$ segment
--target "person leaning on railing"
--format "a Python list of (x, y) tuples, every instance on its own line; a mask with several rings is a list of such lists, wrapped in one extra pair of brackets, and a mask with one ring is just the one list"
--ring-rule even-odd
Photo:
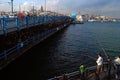
[(96, 61), (97, 65), (97, 69), (96, 73), (100, 74), (100, 73), (102, 70), (103, 63), (103, 59), (100, 53), (98, 53), (98, 59)]
[(80, 70), (80, 76), (81, 80), (85, 80), (85, 65), (82, 63), (81, 63), (79, 68)]
[(112, 62), (109, 55), (107, 55), (107, 67), (108, 75), (108, 79), (110, 79), (111, 75), (110, 77), (111, 74)]
[(100, 80), (100, 76), (99, 78), (100, 72), (102, 72), (103, 63), (103, 59), (100, 53), (98, 53), (98, 57), (96, 61), (97, 65), (96, 76), (96, 80)]
[(116, 67), (116, 69), (117, 73), (116, 71), (117, 75), (115, 76), (119, 77), (120, 75), (120, 56), (117, 56), (116, 58), (115, 56), (114, 63)]

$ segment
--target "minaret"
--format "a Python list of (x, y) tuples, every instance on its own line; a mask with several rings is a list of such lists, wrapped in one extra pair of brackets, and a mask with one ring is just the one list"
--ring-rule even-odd
[(41, 6), (41, 10), (40, 8), (41, 12), (45, 11), (43, 9), (43, 6)]

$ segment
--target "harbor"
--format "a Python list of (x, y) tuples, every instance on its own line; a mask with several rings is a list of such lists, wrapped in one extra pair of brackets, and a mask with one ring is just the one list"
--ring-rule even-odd
[[(102, 24), (97, 22), (95, 23), (87, 23), (80, 25), (82, 24), (71, 25), (68, 27), (63, 29), (63, 30), (52, 36), (47, 39), (26, 52), (24, 55), (22, 55), (12, 62), (6, 67), (1, 70), (1, 75), (3, 76), (7, 75), (8, 77), (5, 78), (10, 79), (8, 78), (14, 79), (18, 79), (18, 78), (21, 74), (21, 76), (19, 79), (28, 79), (32, 80), (33, 79), (40, 80), (44, 80), (49, 79), (55, 76), (55, 75), (59, 76), (63, 74), (61, 73), (69, 73), (80, 70), (78, 68), (81, 62), (83, 62), (84, 62), (87, 67), (95, 66), (96, 64), (95, 60), (94, 60), (91, 58), (83, 55), (87, 54), (96, 58), (97, 58), (97, 53), (98, 51), (102, 51), (101, 47), (96, 43), (99, 42), (106, 51), (106, 53), (109, 53), (111, 57), (111, 59), (114, 59), (115, 56), (120, 55), (118, 54), (116, 49), (119, 48), (119, 33), (117, 36), (117, 34), (119, 30), (119, 23), (106, 23)], [(107, 34), (106, 31), (97, 31), (104, 28), (105, 30), (108, 26), (105, 25), (109, 25), (111, 24), (115, 25), (110, 27), (112, 28), (107, 29)], [(110, 37), (115, 37), (110, 34), (111, 30), (115, 31), (111, 34), (115, 34), (118, 40), (114, 41), (113, 42), (113, 38)], [(111, 46), (114, 48), (108, 51), (106, 50), (111, 48)], [(98, 24), (102, 26), (103, 27), (97, 27)], [(105, 53), (101, 54), (105, 57)], [(17, 76), (15, 77), (11, 76), (13, 75)], [(109, 41), (111, 44), (108, 43), (108, 39)], [(113, 47), (113, 44), (117, 44), (115, 45)], [(78, 33), (75, 32), (79, 32), (79, 36)], [(83, 61), (83, 59), (87, 59), (85, 60)], [(98, 35), (99, 33), (99, 36), (95, 36)], [(104, 36), (102, 35), (105, 34)], [(12, 73), (11, 75), (9, 74)]]

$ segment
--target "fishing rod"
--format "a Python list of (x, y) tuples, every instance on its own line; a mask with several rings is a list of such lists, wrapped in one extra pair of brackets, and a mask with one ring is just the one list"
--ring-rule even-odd
[[(97, 58), (92, 55), (85, 53), (81, 54), (80, 55), (88, 57), (94, 60), (97, 60)], [(104, 53), (107, 59), (108, 56), (104, 48), (102, 47), (101, 46), (99, 42), (98, 44), (100, 47), (99, 46), (100, 51), (102, 48), (102, 50)], [(100, 48), (101, 47), (101, 49)]]
[(91, 55), (84, 53), (85, 54), (80, 54), (80, 55), (88, 57), (94, 60), (96, 60), (96, 58)]
[(99, 46), (102, 50), (106, 58), (108, 58), (108, 55), (105, 50), (99, 42), (98, 44)]
[(108, 54), (106, 52), (104, 48), (102, 48), (103, 51), (106, 57), (108, 58)]
[(108, 49), (105, 51), (109, 52), (118, 53), (120, 53), (120, 50), (119, 50)]
[(97, 42), (99, 41), (94, 38), (96, 42), (96, 44), (100, 47), (98, 47), (100, 51), (102, 50), (106, 58), (107, 60), (109, 56), (110, 55), (108, 55), (100, 42)]
[[(101, 52), (101, 48), (106, 58), (108, 58), (108, 55), (105, 50), (100, 43), (100, 41), (99, 43), (97, 39), (96, 41), (95, 37), (94, 39), (96, 43), (99, 47), (98, 47)], [(94, 35), (92, 36), (94, 37)]]
[[(107, 59), (108, 57), (108, 55), (105, 50), (102, 46), (98, 41), (94, 39), (96, 42), (96, 44), (100, 47), (98, 47), (100, 51), (102, 48), (102, 52), (103, 51), (105, 56), (106, 56)], [(88, 57), (94, 60), (96, 60), (98, 59), (93, 56), (88, 54), (84, 54), (86, 53), (80, 55)]]

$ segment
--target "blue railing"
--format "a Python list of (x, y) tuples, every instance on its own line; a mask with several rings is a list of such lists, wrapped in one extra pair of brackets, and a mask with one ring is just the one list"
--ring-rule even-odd
[[(68, 25), (70, 23), (66, 23), (66, 24), (58, 26), (58, 27), (50, 29), (46, 31), (40, 33), (22, 42), (20, 42), (11, 48), (7, 50), (5, 50), (1, 53), (0, 54), (0, 60), (4, 60), (2, 61), (7, 60), (8, 56), (15, 52), (15, 53), (19, 53), (22, 48), (29, 45), (30, 44), (36, 41), (37, 40), (45, 38), (46, 36), (56, 32), (62, 28)], [(54, 20), (52, 16), (51, 18), (47, 17), (50, 18), (46, 20), (48, 20), (48, 23), (50, 21), (63, 19), (60, 17), (55, 17)], [(43, 22), (43, 18), (39, 17), (38, 17), (35, 22), (36, 23), (38, 23)], [(30, 20), (28, 18), (29, 23), (28, 21), (29, 24), (27, 24), (28, 26), (26, 27), (32, 27), (29, 25), (34, 23), (33, 21), (32, 23), (32, 19), (35, 19), (34, 18), (30, 19)], [(12, 19), (11, 23), (15, 22), (15, 19)], [(17, 25), (22, 26), (20, 25), (19, 25), (19, 21), (18, 19)], [(22, 28), (17, 26), (17, 28), (21, 28), (19, 30)], [(24, 23), (24, 18), (23, 21), (22, 23)], [(68, 17), (63, 17), (66, 18)], [(26, 25), (25, 23), (24, 25)], [(30, 21), (31, 20), (31, 23)]]
[(70, 17), (62, 16), (36, 16), (30, 17), (26, 16), (22, 19), (17, 18), (19, 17), (13, 18), (0, 18), (0, 34), (6, 34), (10, 32), (18, 30), (19, 31), (22, 29), (27, 28), (38, 25), (48, 23), (53, 21), (60, 20), (64, 18), (68, 18)]
[(26, 40), (22, 42), (19, 42), (18, 44), (7, 50), (4, 50), (0, 55), (0, 59), (2, 59), (6, 60), (8, 56), (14, 52), (19, 52), (20, 51), (22, 47), (29, 45), (31, 43), (37, 41), (35, 40), (41, 39), (50, 33), (52, 33), (56, 31), (58, 29), (55, 28), (53, 29), (51, 29), (47, 31), (41, 33), (35, 36), (33, 36), (33, 37)]

